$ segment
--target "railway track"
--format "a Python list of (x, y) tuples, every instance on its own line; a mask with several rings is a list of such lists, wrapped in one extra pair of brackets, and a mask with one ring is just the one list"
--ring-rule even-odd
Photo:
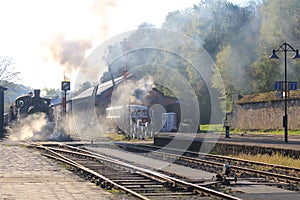
[(225, 163), (230, 163), (230, 167), (237, 174), (243, 173), (245, 177), (245, 174), (251, 175), (257, 177), (264, 177), (268, 179), (272, 179), (278, 181), (291, 182), (296, 184), (300, 184), (300, 169), (292, 167), (284, 166), (252, 161), (225, 156), (217, 155), (205, 154), (201, 154), (193, 152), (184, 152), (179, 150), (173, 149), (161, 148), (147, 145), (127, 144), (122, 143), (118, 143), (117, 146), (121, 148), (126, 149), (129, 151), (134, 151), (148, 153), (152, 155), (158, 156), (164, 159), (170, 159), (174, 160), (178, 163), (195, 168), (200, 167), (207, 169), (211, 168), (211, 166), (214, 166), (215, 170), (221, 171)]
[(135, 166), (103, 155), (93, 153), (79, 148), (66, 145), (60, 145), (56, 147), (37, 144), (32, 144), (31, 146), (43, 151), (43, 155), (67, 164), (75, 171), (82, 174), (103, 188), (108, 189), (117, 189), (126, 193), (128, 193), (140, 199), (168, 199), (172, 198), (187, 199), (198, 199), (202, 197), (206, 198), (208, 197), (212, 199), (240, 199), (230, 195), (188, 182), (154, 171), (140, 167)]

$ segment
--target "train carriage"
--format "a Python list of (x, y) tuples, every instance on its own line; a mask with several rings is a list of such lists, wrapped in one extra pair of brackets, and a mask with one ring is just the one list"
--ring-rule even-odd
[[(112, 102), (112, 96), (114, 91), (123, 84), (127, 84), (128, 83), (123, 81), (123, 76), (107, 82), (98, 84), (67, 100), (67, 108), (69, 104), (72, 108), (67, 110), (67, 116), (72, 116), (72, 120), (76, 127), (77, 128), (72, 130), (78, 133), (80, 132), (86, 134), (92, 131), (97, 131), (96, 129), (100, 127), (98, 131), (108, 133), (119, 131), (128, 134), (129, 137), (136, 137), (141, 138), (153, 136), (151, 116), (156, 119), (152, 120), (160, 128), (153, 128), (154, 132), (158, 132), (162, 129), (163, 124), (166, 119), (162, 117), (162, 113), (154, 111), (151, 107), (154, 105), (160, 105), (164, 112), (172, 112), (173, 125), (170, 131), (174, 131), (177, 130), (177, 122), (180, 121), (180, 113), (177, 113), (180, 109), (177, 98), (165, 96), (164, 94), (155, 88), (153, 88), (148, 92), (144, 99), (138, 99), (138, 101), (127, 102), (127, 105), (122, 105), (123, 103)], [(61, 114), (61, 100), (53, 104), (54, 111), (58, 110)], [(132, 76), (126, 78), (134, 83), (137, 80)]]
[(148, 109), (146, 106), (140, 105), (128, 105), (124, 106), (113, 106), (106, 108), (106, 117), (109, 121), (108, 122), (109, 126), (113, 129), (117, 129), (117, 130), (127, 134), (129, 137), (134, 138), (138, 138), (143, 139), (141, 138), (149, 137), (149, 129), (150, 119)]

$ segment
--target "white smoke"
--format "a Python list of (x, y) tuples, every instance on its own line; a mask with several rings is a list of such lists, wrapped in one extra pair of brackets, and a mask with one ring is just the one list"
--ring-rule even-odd
[(148, 104), (147, 99), (147, 97), (152, 90), (155, 86), (154, 84), (154, 80), (152, 76), (146, 76), (136, 82), (135, 87), (134, 93), (135, 101), (136, 101), (142, 104)]
[(109, 30), (109, 23), (110, 13), (113, 11), (111, 10), (117, 6), (117, 0), (96, 0), (92, 6), (91, 9), (92, 13), (98, 18), (99, 24), (99, 26), (98, 24), (100, 30), (99, 35), (100, 33), (99, 37), (104, 39), (108, 36)]
[(80, 66), (85, 59), (85, 52), (92, 48), (92, 43), (99, 39), (99, 38), (104, 39), (108, 36), (109, 30), (109, 22), (110, 14), (112, 10), (117, 4), (117, 0), (95, 0), (93, 4), (89, 9), (89, 10), (94, 16), (97, 20), (97, 24), (94, 25), (99, 27), (99, 31), (97, 31), (91, 36), (75, 39), (68, 39), (64, 33), (58, 33), (49, 40), (44, 42), (43, 45), (48, 48), (51, 54), (52, 59), (59, 63), (64, 69), (64, 73), (68, 76), (72, 77), (72, 74), (77, 73)]
[(40, 140), (47, 140), (48, 134), (49, 136), (51, 132), (52, 134), (53, 125), (52, 123), (48, 121), (46, 116), (45, 113), (37, 113), (35, 114), (29, 115), (23, 118), (22, 118), (18, 121), (14, 121), (11, 126), (11, 128), (9, 131), (9, 138), (14, 141), (27, 140), (27, 141)]
[(49, 49), (51, 53), (54, 60), (58, 61), (60, 65), (64, 67), (65, 72), (69, 75), (73, 73), (71, 72), (77, 71), (83, 61), (84, 61), (85, 57), (85, 51), (91, 48), (92, 46), (92, 41), (89, 39), (75, 39), (71, 40), (66, 38), (64, 34), (61, 33), (54, 36), (51, 41), (50, 41), (45, 44)]

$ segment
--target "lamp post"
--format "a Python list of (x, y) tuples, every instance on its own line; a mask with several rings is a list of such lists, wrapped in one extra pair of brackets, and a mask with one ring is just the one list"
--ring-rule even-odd
[(285, 141), (287, 144), (288, 140), (288, 117), (287, 104), (288, 96), (287, 94), (288, 90), (287, 71), (287, 52), (295, 52), (295, 56), (294, 54), (293, 58), (294, 59), (300, 58), (300, 56), (298, 50), (299, 49), (294, 49), (291, 45), (287, 43), (283, 43), (275, 49), (273, 49), (273, 52), (269, 59), (279, 59), (279, 58), (276, 54), (276, 52), (284, 52), (284, 92), (284, 110), (285, 114), (283, 118), (283, 121)]

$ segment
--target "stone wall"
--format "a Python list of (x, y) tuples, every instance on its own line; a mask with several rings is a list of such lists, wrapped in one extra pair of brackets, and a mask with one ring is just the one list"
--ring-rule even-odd
[[(259, 102), (243, 103), (239, 103), (233, 102), (233, 108), (232, 112), (228, 114), (229, 121), (232, 129), (233, 128), (249, 130), (270, 130), (283, 129), (284, 104), (284, 100), (278, 100), (274, 101)], [(292, 99), (288, 101), (288, 129), (293, 130), (300, 129), (300, 99)]]

